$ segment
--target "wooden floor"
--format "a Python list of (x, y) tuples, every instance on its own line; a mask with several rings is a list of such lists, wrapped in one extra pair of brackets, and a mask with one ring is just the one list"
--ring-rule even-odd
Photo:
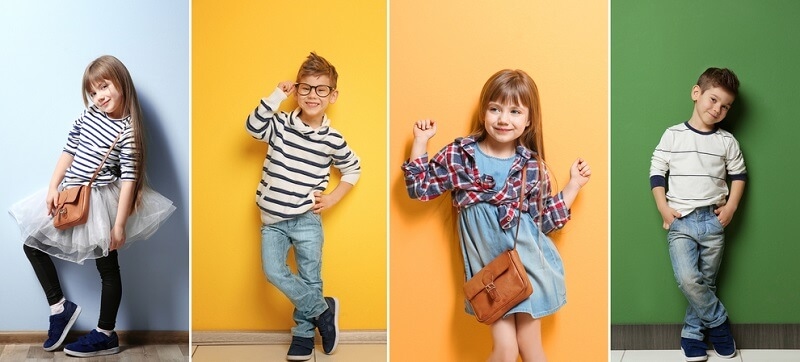
[(40, 344), (9, 344), (7, 345), (0, 345), (0, 362), (39, 361), (84, 361), (88, 362), (123, 361), (173, 361), (188, 362), (190, 358), (188, 345), (138, 345), (132, 346), (124, 345), (120, 346), (121, 352), (114, 355), (86, 358), (76, 358), (68, 356), (60, 349), (55, 352), (45, 352)]

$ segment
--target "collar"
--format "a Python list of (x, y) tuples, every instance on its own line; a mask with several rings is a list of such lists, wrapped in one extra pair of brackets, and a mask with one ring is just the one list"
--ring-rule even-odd
[(298, 107), (293, 111), (289, 115), (289, 121), (288, 125), (292, 128), (303, 134), (318, 134), (323, 135), (328, 133), (330, 126), (330, 119), (324, 113), (322, 121), (319, 127), (315, 129), (307, 125), (303, 122), (299, 116), (302, 110)]

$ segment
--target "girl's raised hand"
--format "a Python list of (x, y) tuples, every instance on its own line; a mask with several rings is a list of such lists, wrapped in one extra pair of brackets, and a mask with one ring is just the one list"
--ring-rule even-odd
[(436, 122), (429, 119), (416, 121), (413, 128), (413, 133), (416, 140), (424, 141), (426, 142), (436, 134), (437, 129)]
[(588, 163), (583, 158), (579, 158), (575, 160), (570, 169), (570, 181), (574, 181), (578, 186), (582, 187), (588, 182), (591, 175), (591, 169)]
[(294, 82), (288, 81), (284, 81), (279, 83), (277, 87), (283, 91), (287, 96), (291, 95), (294, 91), (295, 87)]

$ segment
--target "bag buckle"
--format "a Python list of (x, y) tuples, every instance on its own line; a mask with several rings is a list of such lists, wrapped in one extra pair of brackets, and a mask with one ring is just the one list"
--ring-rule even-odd
[(484, 285), (484, 289), (492, 300), (495, 300), (497, 296), (496, 287), (494, 283), (490, 282), (491, 283)]

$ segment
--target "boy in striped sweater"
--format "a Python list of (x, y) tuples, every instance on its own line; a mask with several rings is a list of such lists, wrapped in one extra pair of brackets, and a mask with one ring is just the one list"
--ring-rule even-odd
[[(727, 311), (716, 295), (716, 282), (724, 247), (724, 229), (731, 221), (741, 198), (747, 176), (744, 160), (738, 143), (732, 134), (719, 128), (717, 124), (724, 119), (738, 93), (739, 80), (729, 69), (709, 68), (700, 77), (690, 93), (695, 107), (689, 120), (666, 129), (652, 156), (650, 172), (650, 183), (657, 207), (663, 219), (663, 227), (668, 230), (669, 251), (675, 277), (679, 287), (689, 302), (681, 335), (681, 347), (687, 361), (707, 361), (706, 334), (718, 356), (731, 359), (736, 353), (735, 343), (731, 334)], [(725, 179), (731, 178), (730, 191)], [(667, 176), (669, 180), (668, 193), (666, 187)]]
[[(263, 268), (268, 280), (290, 299), (295, 307), (293, 315), (296, 325), (292, 330), (293, 338), (286, 359), (293, 361), (309, 360), (313, 355), (315, 327), (319, 329), (324, 352), (330, 355), (338, 345), (338, 299), (322, 296), (321, 257), (323, 238), (320, 213), (333, 206), (343, 198), (358, 180), (361, 172), (359, 158), (349, 147), (340, 133), (331, 127), (324, 110), (338, 98), (337, 81), (338, 75), (333, 65), (323, 58), (312, 52), (301, 66), (295, 82), (281, 81), (269, 97), (263, 98), (258, 106), (249, 116), (245, 128), (256, 139), (269, 144), (263, 166), (262, 177), (256, 193), (256, 203), (261, 211), (262, 255)], [(341, 180), (331, 193), (324, 194), (329, 182), (331, 164), (341, 172)], [(279, 104), (293, 94), (299, 106), (290, 113), (278, 111)], [(286, 262), (288, 250), (293, 246), (298, 273), (293, 275)]]

